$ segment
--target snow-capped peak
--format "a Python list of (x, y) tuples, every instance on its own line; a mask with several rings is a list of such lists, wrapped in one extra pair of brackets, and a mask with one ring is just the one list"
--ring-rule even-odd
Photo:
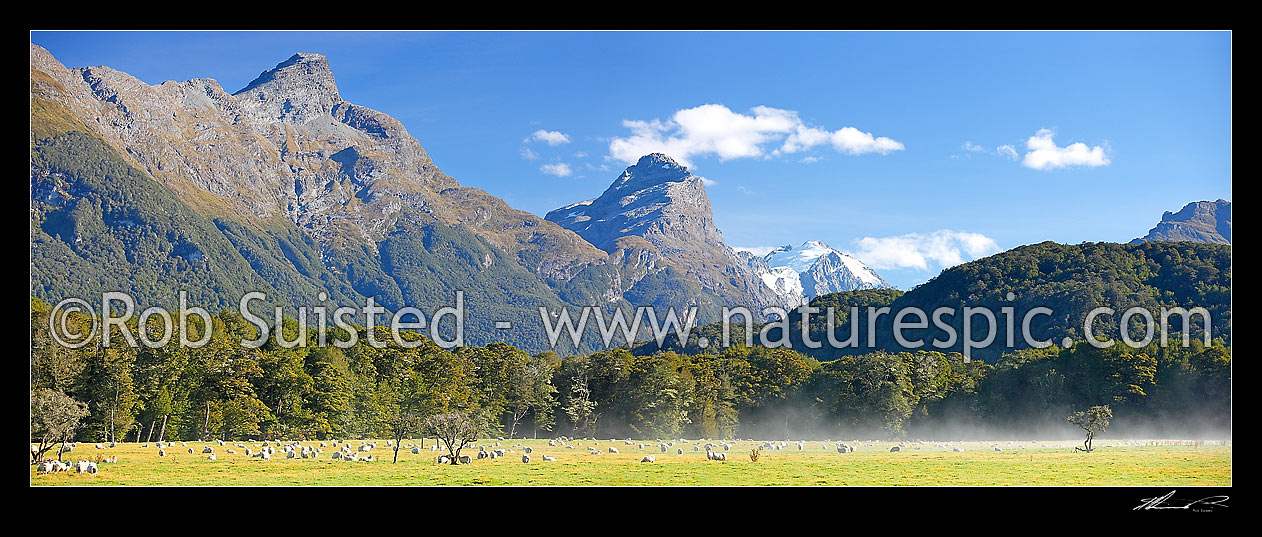
[[(772, 272), (762, 275), (765, 284), (776, 290), (798, 289), (808, 300), (822, 294), (860, 289), (885, 288), (891, 287), (878, 275), (859, 260), (851, 255), (832, 248), (820, 241), (806, 241), (796, 248), (790, 245), (780, 246), (763, 257)], [(796, 278), (797, 282), (788, 281)]]

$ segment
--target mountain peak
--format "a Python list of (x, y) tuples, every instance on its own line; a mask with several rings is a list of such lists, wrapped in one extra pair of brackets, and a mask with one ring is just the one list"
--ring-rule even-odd
[(245, 87), (233, 95), (241, 95), (261, 88), (283, 93), (287, 91), (300, 90), (315, 90), (340, 99), (331, 69), (327, 57), (317, 53), (296, 53), (273, 68), (264, 71)]
[(1144, 237), (1134, 239), (1131, 244), (1155, 241), (1186, 241), (1231, 244), (1231, 202), (1221, 199), (1216, 201), (1199, 201), (1186, 204), (1178, 213), (1165, 211), (1159, 223)]
[(664, 153), (651, 153), (640, 158), (636, 164), (628, 167), (610, 187), (610, 191), (641, 190), (668, 183), (676, 183), (685, 182), (691, 179), (700, 180), (691, 174), (688, 169)]
[(246, 108), (256, 113), (266, 121), (282, 120), (295, 124), (306, 124), (315, 117), (331, 114), (334, 108), (344, 102), (339, 93), (328, 60), (324, 55), (313, 53), (297, 53), (270, 69), (264, 71), (244, 88), (233, 94)]
[(663, 153), (657, 152), (642, 156), (634, 166), (641, 167), (660, 166), (666, 168), (678, 168), (686, 171), (686, 168), (669, 156)]
[(821, 294), (860, 289), (887, 288), (892, 287), (872, 270), (855, 257), (830, 247), (822, 241), (808, 240), (797, 248), (787, 245), (776, 248), (763, 257), (770, 271), (762, 276), (764, 283), (772, 289), (793, 290), (805, 296), (807, 301)]

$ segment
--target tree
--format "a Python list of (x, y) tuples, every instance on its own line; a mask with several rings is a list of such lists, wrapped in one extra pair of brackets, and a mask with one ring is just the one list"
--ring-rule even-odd
[(597, 403), (591, 400), (591, 393), (587, 377), (583, 375), (574, 377), (571, 382), (569, 404), (565, 407), (565, 411), (570, 421), (573, 425), (573, 430), (575, 434), (586, 430), (594, 425), (598, 417), (596, 413)]
[(473, 418), (467, 412), (456, 411), (432, 415), (424, 420), (424, 429), (441, 441), (446, 447), (450, 456), (450, 464), (458, 465), (461, 450), (470, 443), (475, 441), (482, 428), (477, 420)]
[(554, 400), (553, 395), (558, 391), (552, 383), (553, 368), (548, 361), (548, 357), (542, 354), (530, 357), (526, 357), (525, 361), (510, 379), (509, 407), (511, 420), (510, 425), (509, 438), (513, 438), (518, 424), (526, 416), (532, 413), (536, 429), (552, 430), (552, 408)]
[[(51, 449), (54, 444), (68, 441), (80, 424), (81, 420), (88, 415), (87, 405), (72, 398), (59, 391), (42, 388), (35, 391), (31, 397), (31, 428), (32, 438), (38, 440), (38, 448), (32, 451), (32, 463), (37, 463), (43, 460), (44, 454)], [(60, 450), (57, 456), (60, 460)]]
[(1076, 451), (1092, 452), (1092, 439), (1098, 434), (1103, 434), (1109, 423), (1112, 417), (1112, 412), (1109, 406), (1104, 405), (1090, 407), (1086, 412), (1079, 411), (1072, 414), (1068, 417), (1068, 421), (1078, 426), (1087, 432), (1083, 448), (1075, 447)]

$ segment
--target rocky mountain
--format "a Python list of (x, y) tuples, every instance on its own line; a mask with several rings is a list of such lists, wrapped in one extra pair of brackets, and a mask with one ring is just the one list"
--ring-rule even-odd
[(1160, 241), (1186, 241), (1231, 244), (1231, 202), (1220, 199), (1216, 201), (1201, 201), (1189, 203), (1176, 213), (1165, 211), (1161, 220), (1146, 236), (1132, 240), (1131, 244)]
[(832, 248), (820, 241), (807, 241), (796, 248), (790, 245), (778, 247), (763, 257), (768, 267), (768, 272), (761, 275), (763, 282), (768, 286), (781, 292), (792, 292), (804, 297), (807, 302), (819, 295), (864, 289), (884, 289), (893, 288), (872, 270), (855, 257)]
[(784, 304), (787, 298), (762, 285), (758, 274), (727, 245), (715, 224), (703, 181), (667, 155), (657, 153), (644, 156), (627, 169), (597, 198), (572, 204), (549, 212), (546, 219), (572, 231), (616, 258), (637, 260), (647, 269), (638, 279), (623, 282), (628, 299), (637, 304), (663, 305), (670, 294), (655, 276), (663, 271), (684, 274), (686, 280), (699, 282), (700, 288), (696, 304), (712, 314), (723, 305), (757, 308)]
[[(342, 99), (327, 58), (318, 54), (296, 53), (231, 94), (210, 78), (149, 84), (110, 67), (66, 68), (42, 47), (31, 44), (31, 294), (55, 302), (71, 295), (91, 299), (106, 291), (132, 292), (140, 305), (175, 306), (179, 290), (190, 290), (190, 300), (206, 308), (235, 308), (244, 292), (265, 291), (270, 304), (292, 307), (362, 305), (369, 296), (390, 311), (409, 305), (431, 312), (453, 303), (455, 290), (464, 291), (467, 344), (506, 341), (533, 351), (547, 347), (538, 307), (591, 306), (622, 307), (633, 305), (671, 306), (741, 304), (759, 307), (777, 301), (721, 241), (700, 181), (669, 160), (654, 156), (627, 171), (603, 197), (566, 213), (605, 214), (581, 225), (579, 215), (560, 224), (516, 209), (482, 190), (463, 186), (441, 171), (415, 138), (393, 117)], [(512, 331), (496, 331), (497, 321), (511, 321)]]
[[(543, 344), (538, 306), (558, 307), (596, 297), (619, 296), (617, 272), (607, 254), (571, 232), (474, 188), (464, 187), (438, 169), (416, 139), (393, 117), (342, 100), (325, 56), (299, 53), (266, 71), (240, 91), (228, 93), (210, 78), (150, 85), (111, 67), (66, 68), (44, 49), (31, 44), (32, 248), (32, 294), (41, 298), (90, 297), (114, 290), (131, 291), (142, 304), (173, 305), (177, 290), (188, 289), (206, 307), (235, 308), (242, 293), (260, 289), (277, 305), (312, 307), (323, 293), (336, 305), (362, 304), (370, 296), (391, 311), (407, 305), (431, 312), (454, 301), (454, 290), (465, 291), (469, 344), (501, 339), (535, 350)], [(498, 335), (492, 326), (498, 319), (514, 322), (514, 331)]]

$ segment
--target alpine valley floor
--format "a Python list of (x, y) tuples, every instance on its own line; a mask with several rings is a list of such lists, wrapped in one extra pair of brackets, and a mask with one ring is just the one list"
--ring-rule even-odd
[[(119, 462), (100, 464), (96, 476), (69, 472), (41, 475), (31, 466), (31, 485), (417, 485), (659, 485), (922, 486), (926, 485), (1119, 486), (1232, 485), (1232, 442), (1099, 439), (1092, 454), (1074, 452), (1077, 440), (923, 443), (905, 443), (899, 452), (889, 452), (896, 442), (846, 442), (857, 450), (838, 454), (836, 442), (806, 441), (800, 451), (795, 441), (779, 449), (762, 449), (755, 463), (749, 454), (764, 444), (760, 441), (736, 441), (726, 453), (728, 461), (707, 460), (702, 441), (677, 441), (663, 454), (657, 441), (572, 440), (567, 447), (548, 445), (548, 440), (484, 440), (466, 448), (461, 454), (476, 455), (479, 445), (507, 451), (504, 457), (477, 460), (465, 465), (437, 464), (432, 438), (418, 454), (401, 448), (397, 463), (392, 463), (393, 450), (382, 440), (367, 454), (375, 455), (375, 462), (331, 460), (331, 444), (315, 459), (287, 459), (281, 450), (269, 461), (247, 456), (232, 443), (176, 442), (161, 458), (154, 444), (119, 443), (115, 448), (96, 449), (93, 443), (81, 443), (62, 459), (70, 462), (116, 456)], [(201, 450), (211, 446), (218, 458), (212, 462)], [(521, 462), (526, 446), (532, 447), (530, 463)], [(647, 454), (656, 457), (654, 463), (640, 463)], [(261, 442), (244, 442), (256, 452)], [(404, 446), (422, 443), (416, 439), (403, 441)], [(543, 454), (557, 460), (541, 462)], [(319, 446), (320, 441), (306, 441), (306, 445)], [(350, 447), (357, 448), (362, 442), (353, 440)], [(589, 447), (603, 452), (596, 456)]]

